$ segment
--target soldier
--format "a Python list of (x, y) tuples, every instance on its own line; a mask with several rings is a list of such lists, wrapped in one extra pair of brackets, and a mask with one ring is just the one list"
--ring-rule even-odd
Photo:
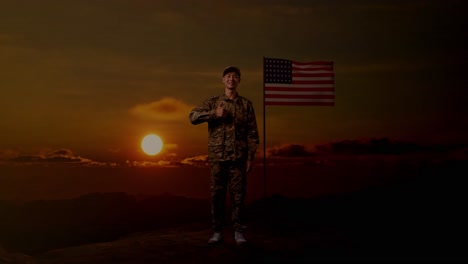
[(239, 95), (236, 89), (241, 79), (241, 74), (239, 68), (231, 66), (224, 69), (222, 81), (224, 85), (224, 93), (206, 100), (192, 110), (189, 117), (192, 124), (208, 123), (209, 140), (208, 145), (208, 156), (211, 168), (211, 209), (213, 225), (213, 236), (209, 239), (208, 244), (215, 244), (223, 241), (222, 231), (224, 223), (226, 193), (229, 185), (232, 210), (232, 220), (235, 240), (238, 245), (247, 242), (242, 233), (245, 228), (242, 221), (243, 206), (246, 193), (246, 175), (251, 171), (255, 153), (259, 144), (259, 139), (255, 114), (252, 102), (248, 99)]

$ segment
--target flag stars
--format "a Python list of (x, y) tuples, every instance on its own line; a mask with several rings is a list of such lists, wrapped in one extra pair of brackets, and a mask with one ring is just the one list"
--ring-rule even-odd
[(280, 59), (266, 59), (264, 63), (265, 75), (265, 82), (274, 83), (291, 83), (292, 81), (292, 62), (288, 60)]

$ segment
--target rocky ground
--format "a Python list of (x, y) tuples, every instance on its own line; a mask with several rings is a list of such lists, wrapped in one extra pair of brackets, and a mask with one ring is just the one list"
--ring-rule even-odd
[[(211, 247), (207, 242), (211, 234), (206, 216), (207, 203), (172, 197), (162, 197), (141, 203), (121, 194), (94, 195), (70, 201), (36, 203), (27, 207), (28, 216), (23, 210), (8, 207), (4, 212), (16, 212), (26, 220), (31, 212), (48, 213), (49, 217), (44, 219), (34, 216), (40, 223), (32, 229), (24, 231), (28, 222), (18, 222), (14, 225), (3, 218), (2, 235), (9, 234), (15, 235), (14, 239), (3, 238), (3, 245), (0, 249), (0, 264), (25, 263), (65, 264), (96, 263), (237, 263), (246, 261), (280, 263), (320, 261), (468, 261), (467, 247), (468, 219), (464, 210), (467, 197), (465, 176), (468, 171), (465, 163), (458, 167), (444, 167), (408, 181), (336, 196), (305, 199), (294, 199), (276, 195), (252, 203), (247, 206), (247, 227), (245, 235), (249, 243), (242, 247), (235, 246), (230, 228), (225, 230), (225, 243)], [(76, 214), (57, 222), (49, 222), (63, 214), (71, 205)], [(181, 215), (174, 217), (174, 206), (178, 206)], [(76, 223), (70, 221), (84, 215), (88, 211), (88, 216), (79, 219)], [(137, 214), (150, 221), (135, 220)], [(105, 211), (107, 207), (116, 207), (115, 212)], [(42, 220), (49, 220), (48, 225), (41, 226)], [(52, 212), (61, 211), (51, 219)], [(147, 224), (159, 219), (159, 224)], [(140, 223), (146, 226), (137, 230)], [(147, 212), (158, 212), (155, 216)], [(194, 215), (201, 210), (201, 216)], [(104, 214), (110, 219), (102, 219)]]

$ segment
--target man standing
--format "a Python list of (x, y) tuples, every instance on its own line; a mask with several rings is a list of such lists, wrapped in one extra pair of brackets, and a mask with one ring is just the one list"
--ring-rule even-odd
[(232, 210), (232, 220), (234, 231), (234, 239), (238, 245), (247, 242), (243, 235), (244, 226), (242, 220), (243, 207), (246, 193), (246, 175), (252, 170), (254, 156), (259, 144), (259, 138), (254, 110), (252, 102), (248, 99), (239, 95), (236, 89), (241, 79), (241, 74), (239, 68), (231, 66), (224, 69), (222, 81), (224, 85), (224, 93), (206, 100), (192, 110), (189, 117), (192, 124), (208, 123), (209, 140), (208, 145), (208, 156), (211, 168), (211, 209), (213, 225), (213, 235), (207, 243), (214, 244), (224, 241), (222, 231), (224, 223), (226, 192), (229, 186)]

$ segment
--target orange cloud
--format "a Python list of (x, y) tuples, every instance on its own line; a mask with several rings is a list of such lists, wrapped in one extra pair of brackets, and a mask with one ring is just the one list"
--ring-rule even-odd
[(179, 167), (181, 163), (173, 161), (161, 160), (156, 162), (150, 161), (130, 161), (128, 160), (125, 162), (127, 166), (132, 167), (140, 167), (144, 168), (155, 167)]
[(208, 155), (200, 155), (198, 156), (186, 158), (180, 162), (183, 163), (181, 164), (196, 166), (201, 166), (203, 167), (208, 165)]
[[(77, 164), (83, 166), (109, 166), (113, 167), (118, 165), (112, 162), (100, 162), (74, 155), (72, 151), (68, 149), (61, 149), (57, 150), (49, 149), (45, 149), (36, 154), (28, 155), (21, 154), (18, 152), (14, 152), (0, 151), (0, 153), (7, 153), (4, 155), (11, 155), (6, 157), (6, 161), (9, 163), (20, 163), (26, 165), (49, 164)], [(15, 156), (11, 156), (12, 153), (15, 153)]]
[(193, 106), (187, 104), (180, 100), (170, 97), (166, 97), (159, 100), (144, 104), (137, 105), (130, 109), (130, 113), (137, 117), (144, 119), (157, 120), (174, 120), (187, 119), (189, 113), (193, 108)]
[(129, 167), (143, 167), (141, 168), (160, 167), (171, 168), (189, 166), (199, 167), (203, 167), (208, 166), (208, 155), (200, 155), (198, 156), (186, 158), (182, 160), (166, 160), (152, 161), (140, 160), (134, 161), (126, 160), (125, 165)]

